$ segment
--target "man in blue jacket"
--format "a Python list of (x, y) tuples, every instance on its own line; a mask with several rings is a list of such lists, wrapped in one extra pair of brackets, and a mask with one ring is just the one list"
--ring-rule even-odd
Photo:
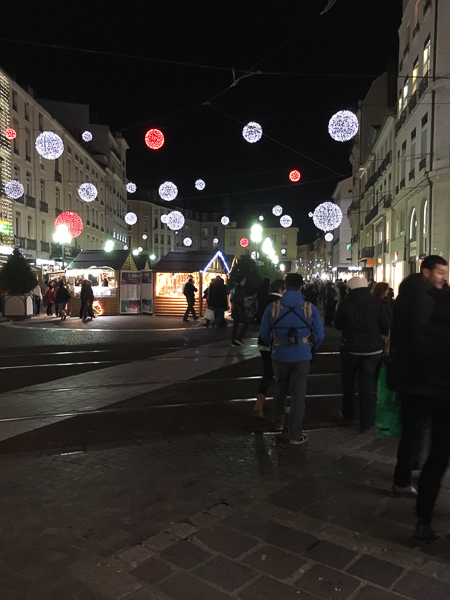
[(301, 290), (303, 285), (303, 277), (297, 273), (290, 273), (285, 278), (286, 290), (279, 303), (272, 304), (267, 307), (263, 316), (260, 329), (260, 336), (266, 345), (272, 347), (272, 359), (275, 382), (275, 425), (277, 430), (282, 430), (285, 422), (285, 406), (289, 388), (291, 396), (291, 405), (289, 419), (290, 443), (294, 445), (303, 445), (307, 440), (302, 424), (305, 410), (306, 382), (312, 357), (311, 344), (314, 350), (318, 348), (324, 339), (324, 331), (321, 319), (317, 308), (304, 300)]

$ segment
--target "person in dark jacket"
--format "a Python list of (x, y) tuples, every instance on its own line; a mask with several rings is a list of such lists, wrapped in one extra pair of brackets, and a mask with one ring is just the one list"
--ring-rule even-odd
[(92, 286), (90, 280), (84, 280), (81, 287), (80, 295), (81, 305), (79, 318), (85, 319), (89, 316), (92, 321), (93, 317), (93, 310), (92, 305), (94, 301), (94, 296)]
[(264, 277), (258, 289), (256, 297), (257, 302), (256, 321), (259, 325), (260, 324), (265, 309), (267, 305), (267, 299), (270, 293), (271, 284), (269, 277)]
[(325, 287), (324, 294), (324, 308), (325, 326), (331, 326), (335, 318), (336, 306), (338, 299), (337, 292), (331, 281), (328, 281)]
[(384, 343), (382, 336), (387, 336), (389, 331), (389, 324), (387, 314), (379, 302), (375, 300), (368, 290), (368, 281), (363, 277), (353, 277), (347, 282), (348, 290), (347, 296), (340, 302), (335, 319), (335, 327), (342, 332), (340, 349), (341, 355), (341, 372), (343, 389), (342, 412), (342, 417), (350, 421), (354, 419), (355, 405), (355, 397), (354, 386), (356, 375), (358, 379), (358, 392), (360, 427), (361, 432), (369, 431), (372, 426), (374, 418), (374, 404), (373, 400), (374, 384), (374, 375), (383, 353)]
[(224, 316), (225, 312), (228, 308), (228, 299), (229, 293), (228, 288), (220, 275), (219, 275), (210, 283), (207, 300), (208, 302), (208, 307), (214, 311), (214, 319), (213, 326), (220, 328), (226, 328), (227, 325)]
[[(258, 390), (256, 402), (254, 408), (255, 415), (262, 419), (264, 418), (264, 407), (266, 395), (273, 378), (273, 372), (271, 350), (270, 344), (267, 346), (259, 335), (258, 342), (258, 347), (262, 359), (263, 367), (263, 376), (260, 382)], [(261, 300), (259, 306), (262, 310), (263, 315), (267, 307), (275, 302), (279, 302), (285, 290), (285, 282), (281, 279), (276, 279), (270, 285), (269, 294)]]
[(398, 296), (393, 304), (390, 344), (390, 355), (387, 373), (387, 385), (400, 394), (402, 432), (398, 449), (393, 488), (393, 493), (414, 497), (418, 492), (411, 484), (411, 474), (419, 455), (421, 439), (429, 418), (428, 407), (428, 386), (425, 376), (425, 364), (427, 352), (423, 344), (423, 335), (427, 328), (434, 310), (433, 291), (444, 286), (448, 273), (447, 261), (440, 256), (432, 255), (423, 259), (420, 272), (409, 276), (400, 284)]
[(56, 290), (54, 297), (56, 308), (56, 312), (61, 316), (61, 320), (66, 320), (67, 315), (66, 314), (66, 307), (67, 303), (70, 299), (70, 293), (64, 285), (63, 281), (60, 281)]
[(183, 318), (183, 321), (187, 322), (189, 313), (191, 313), (195, 320), (199, 319), (198, 318), (195, 312), (195, 293), (199, 290), (194, 286), (194, 282), (193, 278), (189, 278), (187, 282), (184, 287), (183, 294), (185, 295), (187, 302), (187, 308)]
[(242, 276), (239, 280), (234, 289), (231, 299), (231, 304), (232, 308), (231, 315), (233, 319), (232, 340), (232, 346), (242, 346), (242, 338), (245, 330), (245, 326), (247, 322), (247, 318), (245, 304), (245, 292), (246, 278)]

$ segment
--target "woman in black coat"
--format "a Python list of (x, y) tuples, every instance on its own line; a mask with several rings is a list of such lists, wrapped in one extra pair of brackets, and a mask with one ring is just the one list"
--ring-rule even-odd
[(343, 389), (342, 412), (343, 419), (353, 420), (355, 411), (355, 397), (354, 386), (356, 375), (358, 378), (358, 392), (360, 427), (361, 433), (370, 430), (374, 419), (374, 375), (381, 359), (384, 347), (384, 341), (382, 336), (387, 336), (389, 331), (389, 322), (387, 314), (382, 304), (375, 300), (369, 291), (367, 280), (363, 277), (353, 277), (348, 282), (348, 294), (339, 304), (335, 319), (335, 327), (342, 332), (340, 351), (341, 355), (341, 372)]

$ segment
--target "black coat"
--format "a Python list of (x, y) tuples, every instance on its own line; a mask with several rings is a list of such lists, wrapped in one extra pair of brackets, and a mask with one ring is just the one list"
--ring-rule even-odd
[(423, 374), (423, 380), (425, 388), (426, 396), (437, 398), (441, 398), (450, 401), (450, 323), (450, 291), (446, 290), (434, 290), (432, 294), (434, 301), (434, 305), (433, 310), (429, 324), (425, 328), (423, 334), (422, 341), (424, 353), (424, 359), (425, 370)]
[(187, 282), (184, 287), (184, 291), (183, 292), (189, 304), (190, 303), (194, 303), (195, 301), (195, 293), (198, 291), (196, 287), (192, 284), (188, 282)]
[(389, 322), (385, 308), (377, 301), (373, 297), (367, 288), (359, 288), (349, 291), (347, 296), (339, 303), (334, 323), (337, 330), (341, 330), (342, 334), (340, 350), (344, 353), (351, 353), (362, 354), (380, 351), (384, 350), (384, 342), (382, 336), (387, 336), (389, 332)]
[[(278, 293), (271, 293), (261, 300), (262, 311), (262, 315), (263, 315), (267, 307), (267, 306), (271, 305), (276, 301), (280, 301), (281, 295)], [(264, 348), (268, 347), (266, 345), (260, 336), (258, 338), (258, 346)]]
[(413, 274), (406, 278), (400, 285), (398, 295), (393, 304), (390, 349), (390, 357), (388, 365), (388, 386), (404, 395), (426, 395), (428, 389), (425, 384), (426, 354), (423, 335), (430, 322), (434, 307), (433, 288), (420, 274)]
[(208, 306), (220, 310), (226, 310), (228, 307), (228, 289), (223, 280), (218, 280), (210, 284), (207, 298), (208, 302)]

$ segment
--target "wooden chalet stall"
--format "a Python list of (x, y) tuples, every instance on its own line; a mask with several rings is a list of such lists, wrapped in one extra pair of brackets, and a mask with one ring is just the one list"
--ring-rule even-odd
[(94, 313), (110, 316), (120, 315), (120, 279), (121, 271), (138, 271), (130, 250), (115, 250), (108, 252), (101, 250), (89, 250), (80, 252), (76, 258), (68, 265), (66, 272), (66, 278), (69, 285), (72, 297), (70, 304), (70, 311), (73, 316), (78, 315), (81, 307), (80, 293), (83, 280), (91, 280), (94, 296)]
[(198, 315), (202, 316), (203, 310), (201, 299), (204, 291), (209, 285), (212, 279), (218, 275), (224, 275), (226, 280), (230, 271), (230, 266), (232, 257), (228, 257), (220, 251), (213, 252), (201, 251), (188, 251), (176, 250), (170, 252), (153, 266), (154, 280), (154, 315), (167, 315), (182, 316), (187, 308), (187, 303), (183, 291), (184, 285), (191, 276), (194, 280), (194, 284), (197, 289), (195, 308)]

